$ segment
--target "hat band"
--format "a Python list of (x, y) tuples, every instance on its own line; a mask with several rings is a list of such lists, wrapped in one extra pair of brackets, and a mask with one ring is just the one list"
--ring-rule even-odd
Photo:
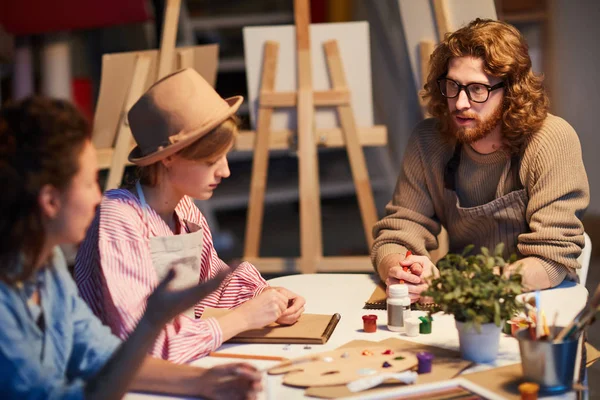
[(164, 141), (157, 145), (147, 146), (143, 148), (140, 147), (142, 155), (144, 157), (156, 152), (161, 151), (170, 146), (171, 142), (167, 140)]
[(165, 139), (159, 144), (156, 147), (152, 146), (153, 147), (148, 146), (142, 149), (142, 154), (145, 156), (149, 155), (155, 152), (161, 151), (168, 147), (186, 139), (190, 136), (187, 132), (183, 131), (174, 135), (172, 135)]

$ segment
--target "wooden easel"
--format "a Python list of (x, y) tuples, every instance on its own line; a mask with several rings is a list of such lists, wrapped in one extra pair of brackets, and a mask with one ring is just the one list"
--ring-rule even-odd
[[(313, 91), (309, 26), (310, 24), (309, 0), (294, 0), (297, 53), (298, 87), (296, 92), (275, 92), (275, 82), (279, 44), (270, 40), (265, 43), (257, 125), (256, 131), (244, 254), (245, 259), (255, 264), (263, 272), (276, 272), (289, 271), (291, 266), (306, 274), (321, 271), (372, 271), (369, 256), (357, 257), (323, 257), (317, 149), (317, 136), (320, 144), (333, 145), (327, 142), (329, 138), (347, 149), (367, 243), (371, 248), (372, 242), (371, 230), (377, 219), (377, 215), (362, 146), (370, 143), (368, 137), (375, 132), (377, 144), (386, 145), (385, 127), (377, 127), (358, 130), (350, 103), (350, 96), (336, 40), (325, 42), (324, 47), (332, 88), (325, 91)], [(271, 119), (274, 109), (282, 107), (297, 107), (297, 126), (299, 169), (300, 223), (301, 259), (259, 258), (259, 248), (263, 217), (269, 150), (276, 147), (280, 133), (272, 140), (270, 131)], [(316, 106), (336, 106), (342, 130), (324, 132), (314, 130), (314, 112)]]
[[(158, 80), (175, 70), (194, 66), (213, 86), (216, 74), (216, 66), (204, 69), (200, 66), (203, 60), (216, 60), (218, 56), (218, 49), (217, 45), (175, 48), (176, 37), (181, 0), (168, 0), (165, 9), (163, 29), (160, 50), (156, 50), (111, 54), (103, 56), (102, 81), (98, 103), (95, 115), (93, 141), (98, 150), (98, 168), (110, 170), (103, 190), (117, 188), (121, 183), (125, 168), (129, 164), (127, 158), (130, 150), (135, 145), (126, 117), (128, 112), (148, 87)], [(124, 76), (129, 76), (127, 89), (123, 88)], [(109, 63), (112, 68), (106, 68)], [(118, 120), (113, 123), (115, 116)]]
[[(433, 0), (433, 6), (438, 36), (438, 41), (442, 41), (446, 33), (450, 31), (448, 17), (448, 13), (446, 0)], [(420, 72), (421, 82), (425, 82), (429, 73), (429, 59), (435, 48), (435, 43), (430, 40), (422, 40), (419, 44)], [(423, 117), (425, 118), (429, 117), (426, 109), (426, 105), (421, 98), (419, 94), (420, 90), (417, 91)]]
[[(446, 33), (450, 31), (450, 25), (448, 19), (448, 13), (446, 0), (433, 0), (433, 6), (437, 29), (438, 37), (438, 41), (442, 41)], [(428, 40), (424, 40), (419, 43), (420, 71), (421, 81), (424, 86), (429, 74), (429, 60), (435, 48), (435, 42)], [(449, 252), (449, 239), (447, 230), (443, 226), (438, 238), (438, 248), (430, 253), (431, 259), (435, 262)], [(427, 111), (427, 106), (421, 97), (418, 89), (418, 97), (423, 117), (426, 118), (430, 117)]]

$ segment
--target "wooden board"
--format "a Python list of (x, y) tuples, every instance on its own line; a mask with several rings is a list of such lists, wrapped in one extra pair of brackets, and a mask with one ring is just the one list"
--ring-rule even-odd
[[(382, 354), (391, 348), (380, 346), (370, 346), (368, 347), (356, 347), (334, 350), (292, 360), (267, 370), (270, 375), (277, 375), (284, 374), (283, 383), (287, 385), (298, 387), (317, 387), (346, 384), (352, 381), (369, 376), (393, 372), (400, 372), (412, 369), (419, 363), (416, 357), (412, 352), (400, 352), (393, 349), (393, 354)], [(384, 362), (390, 363), (392, 367), (383, 367)], [(364, 356), (363, 352), (372, 353)], [(400, 360), (396, 360), (397, 357), (404, 357)]]
[[(151, 58), (148, 76), (143, 86), (143, 91), (147, 90), (155, 81), (158, 65), (158, 50), (107, 54), (103, 55), (101, 83), (94, 121), (92, 141), (98, 149), (113, 148), (118, 125), (129, 87), (131, 83), (136, 60), (139, 55), (145, 55)], [(218, 45), (208, 45), (178, 48), (175, 53), (178, 57), (173, 57), (171, 70), (177, 70), (180, 59), (178, 51), (186, 52), (190, 49), (193, 50), (193, 66), (213, 87), (216, 79), (218, 56)], [(189, 59), (189, 55), (185, 55), (183, 59)]]

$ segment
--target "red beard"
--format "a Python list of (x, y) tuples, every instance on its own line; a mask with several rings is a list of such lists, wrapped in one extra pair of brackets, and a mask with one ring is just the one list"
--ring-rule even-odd
[[(466, 144), (470, 144), (479, 141), (488, 135), (498, 124), (501, 121), (503, 112), (501, 103), (489, 117), (482, 121), (474, 114), (468, 112), (463, 112), (456, 110), (449, 114), (451, 132), (454, 137), (459, 141)], [(456, 116), (467, 118), (471, 118), (475, 120), (475, 127), (463, 127), (457, 126), (455, 119)]]

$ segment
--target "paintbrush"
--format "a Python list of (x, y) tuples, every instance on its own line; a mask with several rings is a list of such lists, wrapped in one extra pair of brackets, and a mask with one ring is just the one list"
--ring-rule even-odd
[(554, 342), (560, 342), (570, 337), (577, 332), (581, 331), (592, 319), (595, 315), (600, 304), (600, 283), (596, 289), (593, 295), (586, 305), (577, 315), (570, 324), (563, 328), (555, 338)]
[(248, 354), (226, 353), (222, 353), (213, 352), (209, 353), (210, 358), (211, 357), (229, 358), (240, 359), (258, 360), (273, 361), (289, 361), (289, 359), (284, 357), (274, 356), (260, 355)]
[(285, 361), (275, 366), (270, 368), (271, 369), (277, 369), (294, 365), (300, 364), (317, 361), (327, 361), (330, 359), (327, 357), (323, 357), (319, 355), (320, 356), (316, 356), (301, 358)]
[(551, 325), (549, 340), (552, 341), (554, 340), (554, 331), (557, 325), (558, 311), (555, 311), (553, 319), (552, 327)]
[(536, 340), (540, 339), (543, 335), (544, 333), (542, 317), (541, 300), (541, 292), (537, 289), (535, 293), (536, 311), (536, 327), (535, 332)]

